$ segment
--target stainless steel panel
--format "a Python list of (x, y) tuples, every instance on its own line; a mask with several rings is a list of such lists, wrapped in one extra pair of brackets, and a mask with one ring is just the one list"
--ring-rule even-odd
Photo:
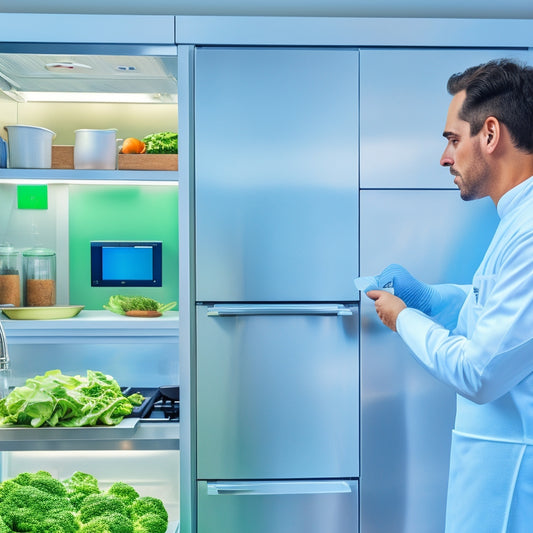
[[(400, 338), (381, 324), (369, 299), (363, 295), (361, 304), (361, 533), (443, 533), (449, 457), (449, 447), (455, 408), (455, 393), (426, 373), (412, 357)], [(497, 224), (497, 214), (490, 199), (463, 203), (457, 191), (361, 191), (361, 274), (366, 275), (378, 273), (388, 264), (394, 262), (402, 264), (416, 277), (428, 283), (469, 283)]]
[(144, 15), (126, 15), (86, 14), (32, 13), (2, 13), (0, 28), (3, 42), (28, 43), (64, 43), (68, 44), (75, 43), (134, 44), (175, 44), (174, 28), (175, 22), (173, 16), (165, 15), (148, 16)]
[(361, 86), (360, 90), (361, 188), (456, 188), (447, 169), (438, 168), (440, 157), (445, 147), (442, 133), (451, 96), (447, 93), (446, 84), (450, 75), (469, 67), (497, 57), (516, 57), (526, 61), (528, 57), (528, 51), (498, 50), (365, 50), (360, 52)]
[(352, 301), (354, 296), (352, 280), (358, 263), (358, 112), (358, 52), (345, 49), (223, 49), (199, 48), (196, 54), (195, 133), (196, 187), (196, 233), (197, 301)]
[(198, 306), (197, 317), (197, 465), (199, 479), (256, 479), (354, 477), (358, 476), (359, 450), (359, 418), (358, 308), (351, 308), (352, 314), (347, 316), (305, 314), (305, 308), (300, 315), (274, 314), (237, 314), (226, 316), (211, 316), (208, 307)]
[(358, 487), (356, 481), (338, 480), (334, 481), (324, 481), (248, 482), (211, 482), (201, 481), (198, 485), (198, 533), (309, 533), (353, 533), (357, 531), (358, 517)]
[[(328, 16), (292, 16), (294, 12), (290, 3), (286, 3), (286, 17), (278, 10), (278, 16), (262, 16), (261, 9), (253, 15), (250, 10), (248, 16), (221, 16), (224, 9), (230, 15), (235, 11), (230, 4), (217, 6), (217, 15), (181, 15), (176, 18), (176, 28), (177, 42), (182, 43), (225, 45), (261, 45), (270, 43), (291, 46), (424, 47), (530, 47), (533, 28), (529, 6), (520, 2), (514, 2), (492, 9), (486, 3), (480, 11), (481, 4), (474, 2), (467, 5), (463, 3), (458, 9), (446, 9), (446, 18), (426, 18), (442, 16), (439, 7), (421, 10), (421, 5), (405, 4), (404, 16), (397, 9), (397, 2), (373, 3), (371, 12), (365, 8), (357, 11), (344, 9), (335, 10), (334, 4), (327, 5)], [(382, 16), (388, 12), (389, 16)]]

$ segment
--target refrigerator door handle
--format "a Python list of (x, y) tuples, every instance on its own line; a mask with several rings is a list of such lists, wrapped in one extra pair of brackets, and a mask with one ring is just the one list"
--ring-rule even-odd
[(352, 310), (345, 305), (341, 304), (275, 304), (216, 304), (207, 307), (207, 316), (239, 316), (262, 315), (325, 315), (348, 316), (353, 314)]
[(328, 494), (349, 493), (353, 492), (351, 484), (346, 481), (288, 481), (280, 482), (249, 481), (245, 482), (207, 482), (207, 495), (215, 496), (218, 495), (249, 495), (253, 496), (262, 495), (312, 494)]

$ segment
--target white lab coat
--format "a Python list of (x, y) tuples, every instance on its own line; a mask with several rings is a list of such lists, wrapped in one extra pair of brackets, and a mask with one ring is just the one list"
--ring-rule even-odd
[[(453, 387), (458, 394), (456, 417), (452, 438), (451, 459), (446, 517), (446, 533), (533, 533), (533, 176), (504, 195), (496, 205), (500, 221), (492, 241), (468, 291), (463, 286), (436, 286), (450, 304), (437, 315), (431, 318), (415, 309), (405, 309), (398, 315), (397, 330), (420, 363), (439, 380)], [(446, 329), (456, 323), (454, 330)]]

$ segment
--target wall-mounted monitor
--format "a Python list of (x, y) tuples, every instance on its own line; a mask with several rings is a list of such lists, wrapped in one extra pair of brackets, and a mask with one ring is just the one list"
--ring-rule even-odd
[(91, 286), (98, 287), (162, 287), (162, 242), (144, 241), (92, 241), (91, 246)]

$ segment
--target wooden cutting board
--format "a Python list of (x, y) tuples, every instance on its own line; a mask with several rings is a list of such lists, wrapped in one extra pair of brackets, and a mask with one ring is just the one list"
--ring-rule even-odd
[(127, 316), (138, 317), (146, 317), (144, 318), (159, 317), (163, 314), (157, 311), (139, 310), (133, 310), (131, 311), (127, 311), (126, 314)]

